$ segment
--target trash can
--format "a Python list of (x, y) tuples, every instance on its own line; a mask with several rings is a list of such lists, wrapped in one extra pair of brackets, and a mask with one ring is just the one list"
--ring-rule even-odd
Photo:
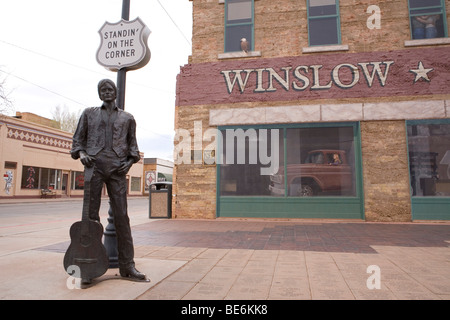
[(171, 218), (172, 214), (172, 182), (169, 182), (155, 182), (150, 184), (149, 193), (149, 218)]

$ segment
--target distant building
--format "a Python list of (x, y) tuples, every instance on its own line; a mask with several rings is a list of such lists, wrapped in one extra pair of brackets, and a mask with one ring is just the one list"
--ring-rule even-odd
[(177, 136), (175, 140), (173, 217), (183, 218), (250, 217), (355, 219), (369, 221), (401, 221), (450, 219), (450, 0), (409, 0), (387, 1), (340, 0), (192, 0), (193, 8), (192, 55), (178, 76), (175, 121)]
[(50, 127), (57, 129), (61, 129), (60, 124), (55, 120), (50, 119), (37, 115), (33, 113), (25, 112), (16, 112), (16, 116), (13, 118), (21, 119), (26, 121), (35, 123)]
[[(57, 197), (79, 197), (83, 196), (84, 180), (84, 168), (80, 161), (72, 159), (70, 153), (73, 134), (51, 127), (55, 121), (30, 113), (17, 113), (17, 117), (0, 116), (0, 168), (3, 179), (1, 183), (0, 198), (32, 198), (41, 196), (41, 190), (46, 189), (53, 191)], [(130, 196), (143, 194), (143, 159), (134, 164), (127, 175), (129, 183), (128, 192)], [(106, 196), (106, 187), (104, 192)]]
[(149, 187), (151, 183), (158, 182), (167, 181), (172, 182), (173, 174), (173, 162), (167, 160), (156, 158), (144, 158), (144, 191), (147, 195), (149, 192)]

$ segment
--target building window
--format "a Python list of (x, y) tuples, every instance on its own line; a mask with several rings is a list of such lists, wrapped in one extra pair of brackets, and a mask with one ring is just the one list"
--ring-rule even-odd
[(256, 129), (252, 128), (244, 129), (238, 128), (236, 129), (226, 129), (221, 131), (222, 151), (219, 162), (223, 162), (220, 167), (220, 195), (225, 196), (270, 196), (271, 173), (276, 173), (279, 168), (279, 164), (284, 158), (283, 129)]
[(15, 162), (5, 161), (4, 168), (7, 169), (16, 169), (17, 167), (17, 162)]
[(266, 129), (227, 129), (222, 131), (222, 149), (220, 172), (220, 196), (264, 196), (287, 197), (356, 196), (355, 171), (354, 126), (341, 126), (339, 127), (322, 127)]
[(225, 0), (225, 52), (233, 52), (242, 51), (241, 42), (244, 38), (248, 44), (247, 51), (253, 51), (254, 27), (254, 0)]
[(327, 123), (325, 124), (298, 124), (219, 127), (217, 151), (217, 217), (272, 217), (295, 218), (350, 218), (361, 219), (364, 215), (362, 191), (362, 172), (359, 123)]
[(287, 155), (286, 164), (287, 168), (286, 172), (282, 172), (287, 183), (286, 184), (288, 192), (287, 196), (293, 197), (306, 196), (356, 196), (355, 181), (355, 160), (353, 138), (354, 134), (353, 127), (343, 127), (324, 127), (287, 129), (286, 142)]
[(340, 28), (339, 5), (339, 0), (307, 0), (308, 28), (309, 44), (310, 46), (331, 45), (336, 45), (340, 44)]
[(408, 143), (410, 172), (411, 192), (413, 197), (450, 197), (450, 123), (426, 121), (409, 122), (407, 127), (408, 137)]
[(62, 171), (57, 169), (52, 169), (35, 167), (31, 166), (23, 166), (22, 175), (21, 188), (30, 189), (55, 189), (61, 190), (61, 183)]
[(40, 168), (41, 172), (40, 173), (40, 188), (43, 189), (49, 189), (60, 190), (61, 188), (61, 170), (50, 169), (46, 168)]
[(408, 0), (410, 20), (411, 32), (411, 39), (426, 39), (447, 37), (447, 27), (444, 0)]
[(84, 188), (84, 172), (73, 171), (72, 174), (72, 180), (71, 178), (72, 184), (71, 189), (74, 190), (83, 190)]
[(32, 189), (37, 189), (39, 185), (39, 168), (30, 166), (23, 166), (22, 175), (21, 188)]

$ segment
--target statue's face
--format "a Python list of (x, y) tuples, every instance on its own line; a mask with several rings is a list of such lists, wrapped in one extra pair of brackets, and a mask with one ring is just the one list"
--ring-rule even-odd
[(99, 91), (100, 99), (103, 101), (107, 102), (111, 102), (115, 100), (116, 98), (116, 92), (115, 88), (108, 83), (106, 83), (101, 87)]

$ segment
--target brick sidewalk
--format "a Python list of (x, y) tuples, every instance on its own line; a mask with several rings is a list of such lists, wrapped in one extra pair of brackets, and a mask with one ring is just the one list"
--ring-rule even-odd
[[(348, 300), (397, 299), (450, 299), (450, 223), (381, 223), (334, 221), (290, 221), (221, 219), (211, 220), (182, 220), (174, 219), (148, 220), (144, 211), (136, 216), (132, 228), (137, 269), (149, 275), (151, 283), (136, 283), (128, 281), (118, 281), (117, 269), (111, 269), (91, 287), (83, 290), (68, 290), (66, 283), (68, 275), (62, 268), (62, 258), (69, 243), (67, 239), (68, 222), (58, 222), (62, 227), (31, 233), (22, 233), (3, 238), (4, 245), (19, 245), (28, 249), (14, 250), (0, 258), (0, 266), (4, 272), (0, 277), (1, 299), (67, 299), (212, 300), (327, 300), (344, 299)], [(48, 242), (48, 245), (38, 245), (39, 241)], [(10, 272), (14, 272), (15, 278), (9, 277)]]
[(239, 221), (205, 220), (162, 220), (155, 223), (142, 224), (133, 228), (133, 236), (136, 245), (175, 246), (232, 249), (271, 250), (298, 250), (332, 252), (375, 253), (373, 245), (390, 246), (421, 247), (447, 247), (450, 233), (450, 223), (436, 224), (402, 224), (355, 222), (300, 222), (290, 221), (284, 222), (243, 220)]
[[(450, 268), (450, 224), (438, 224), (341, 223), (249, 221), (222, 221), (163, 220), (136, 226), (133, 231), (139, 257), (169, 260), (187, 259), (187, 264), (139, 297), (141, 299), (234, 299), (238, 300), (293, 299), (450, 299), (450, 279), (448, 272)], [(379, 266), (381, 289), (368, 289), (367, 280), (373, 273), (368, 273), (368, 266)]]

